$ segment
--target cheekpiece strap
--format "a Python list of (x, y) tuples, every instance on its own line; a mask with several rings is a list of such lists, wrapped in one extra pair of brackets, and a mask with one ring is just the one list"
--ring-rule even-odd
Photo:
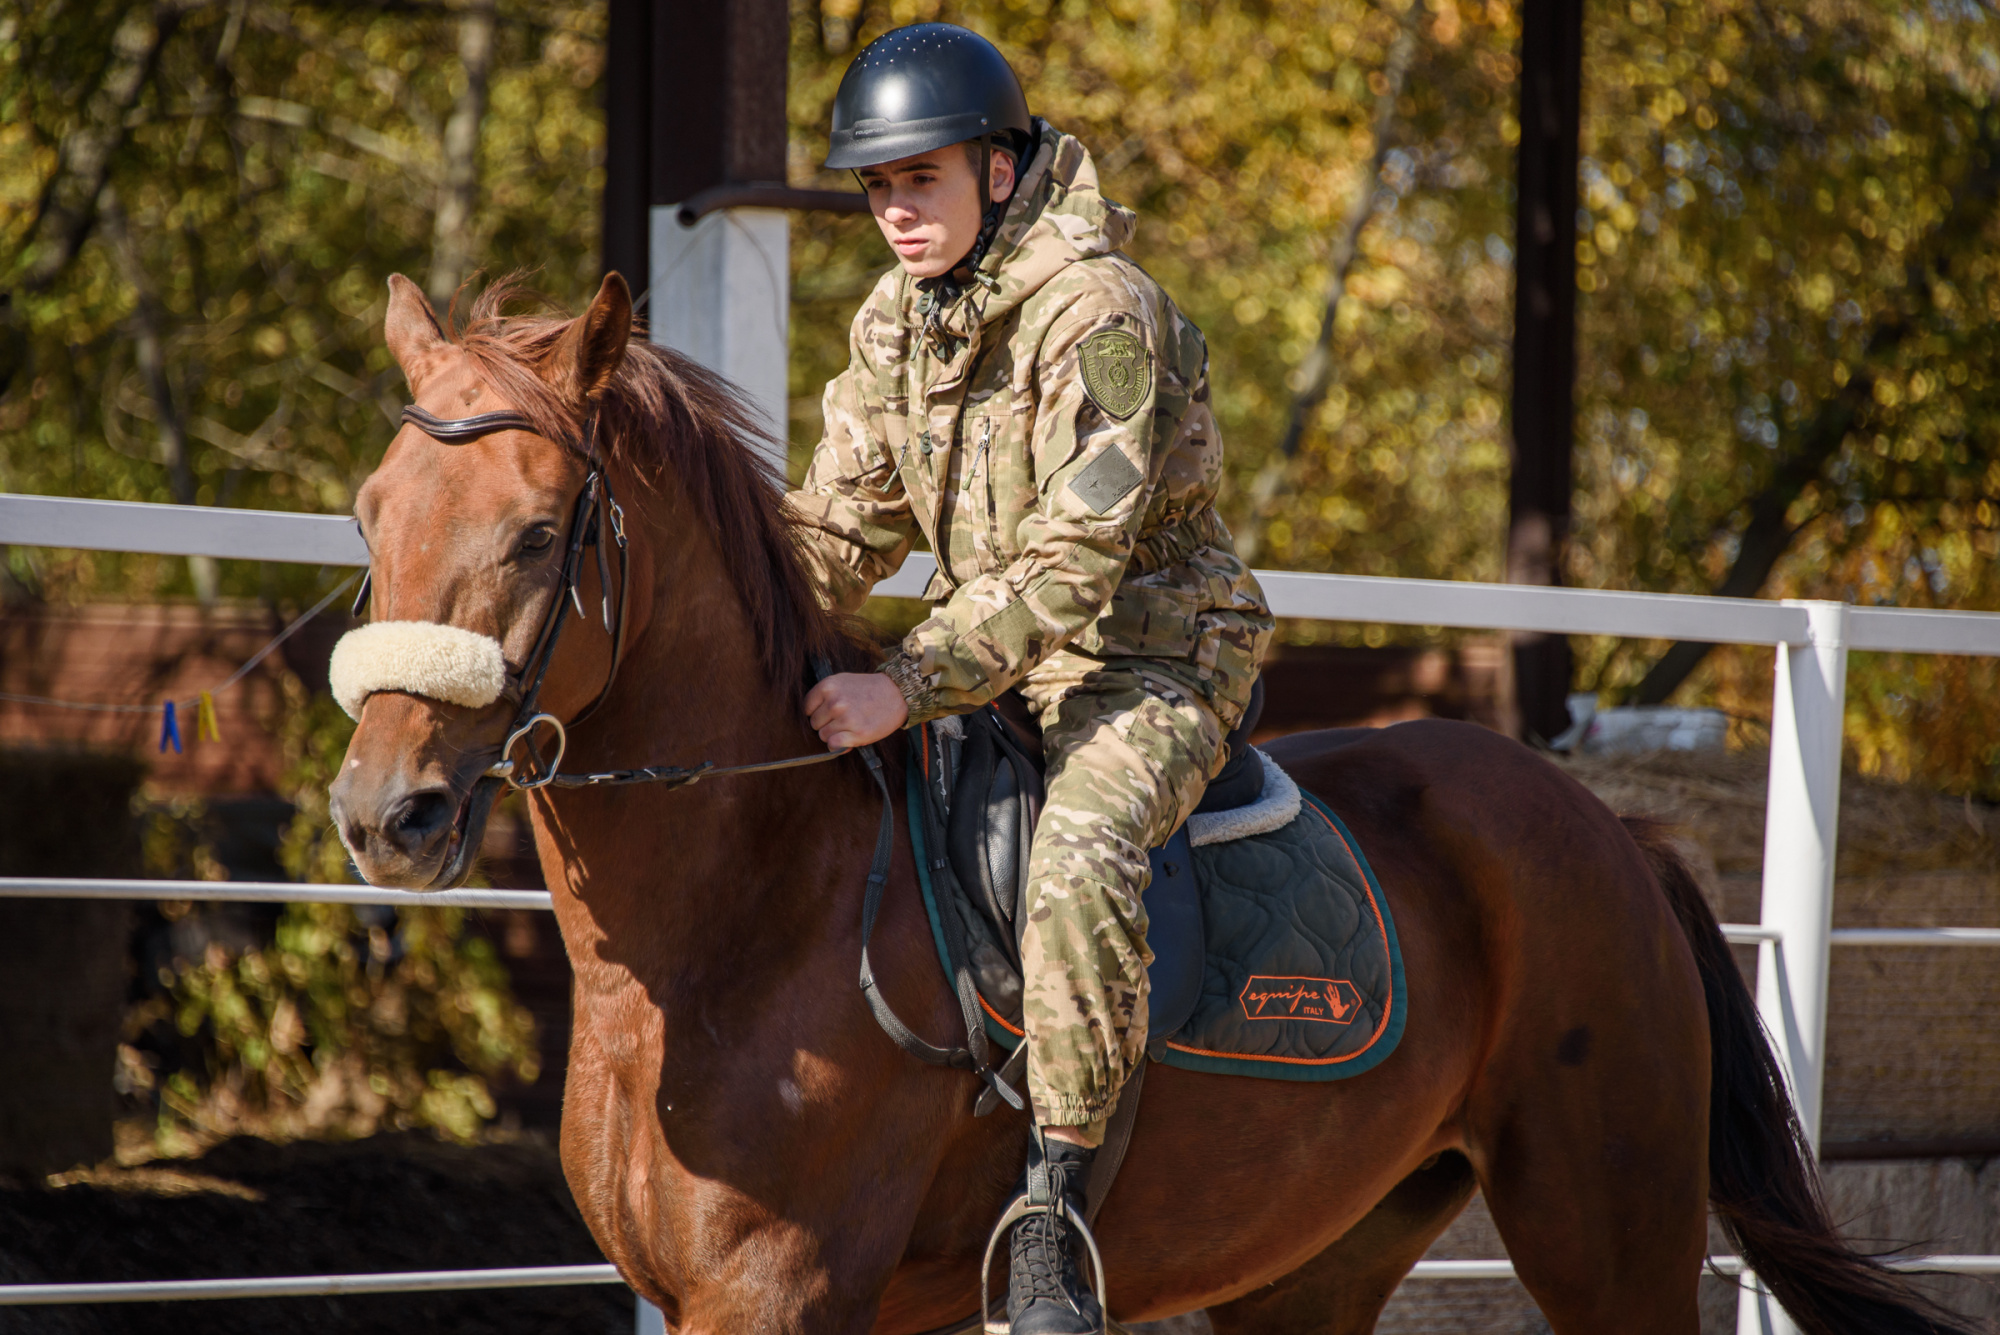
[(538, 429), (525, 414), (511, 410), (494, 412), (456, 419), (441, 419), (414, 404), (402, 408), (401, 419), (446, 444), (462, 444), (498, 431), (518, 429), (533, 432)]

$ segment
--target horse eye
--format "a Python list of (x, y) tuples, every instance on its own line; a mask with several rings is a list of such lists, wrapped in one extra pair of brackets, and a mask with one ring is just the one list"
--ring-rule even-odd
[(556, 537), (554, 527), (544, 524), (537, 524), (526, 530), (520, 541), (520, 549), (527, 553), (538, 553), (547, 551), (552, 545)]

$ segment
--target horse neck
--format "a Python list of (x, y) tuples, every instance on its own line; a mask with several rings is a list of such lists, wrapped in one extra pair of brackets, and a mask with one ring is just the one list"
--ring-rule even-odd
[[(794, 932), (809, 918), (833, 911), (833, 896), (813, 892), (813, 885), (833, 875), (858, 884), (861, 873), (837, 865), (797, 866), (803, 852), (875, 818), (869, 789), (837, 761), (792, 772), (715, 778), (681, 790), (658, 785), (540, 795), (536, 805), (537, 845), (551, 887), (567, 886), (589, 923), (558, 902), (575, 964), (616, 941), (628, 969), (673, 975), (679, 983), (735, 954), (746, 939), (768, 935), (772, 914), (781, 912)], [(645, 569), (644, 609), (619, 670), (616, 687), (596, 717), (575, 732), (567, 770), (595, 770), (710, 762), (720, 767), (819, 753), (825, 748), (804, 721), (797, 685), (772, 683), (761, 661), (758, 630), (746, 613), (707, 525), (684, 514), (685, 503), (670, 495), (643, 524), (644, 551), (635, 550), (634, 570)]]

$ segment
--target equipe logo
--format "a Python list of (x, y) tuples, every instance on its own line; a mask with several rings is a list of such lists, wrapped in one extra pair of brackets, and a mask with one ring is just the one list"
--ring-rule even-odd
[(1300, 1020), (1344, 1025), (1353, 1021), (1362, 1011), (1362, 996), (1349, 980), (1312, 978), (1252, 976), (1239, 996), (1246, 1019)]

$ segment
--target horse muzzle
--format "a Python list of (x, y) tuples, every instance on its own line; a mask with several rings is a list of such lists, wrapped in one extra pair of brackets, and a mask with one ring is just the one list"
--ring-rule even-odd
[(501, 698), (507, 678), (499, 642), (462, 628), (423, 622), (382, 622), (349, 633), (336, 647), (330, 673), (336, 700), (358, 721), (370, 697), (382, 697), (355, 735), (342, 771), (331, 787), (331, 810), (338, 832), (361, 873), (372, 884), (419, 890), (454, 889), (471, 873), (487, 818), (503, 784), (482, 764), (467, 764), (483, 750), (469, 737), (454, 737), (459, 720), (438, 711), (433, 701), (481, 712)]
[(504, 785), (498, 780), (479, 773), (462, 787), (448, 783), (408, 782), (399, 776), (375, 784), (359, 769), (348, 769), (331, 789), (331, 813), (339, 835), (366, 882), (375, 885), (422, 891), (453, 889), (463, 884), (473, 868), (488, 817)]

